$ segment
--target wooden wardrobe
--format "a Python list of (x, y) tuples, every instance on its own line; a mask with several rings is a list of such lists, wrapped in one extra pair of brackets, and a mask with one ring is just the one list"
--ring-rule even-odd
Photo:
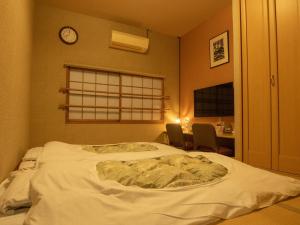
[(273, 170), (296, 174), (300, 174), (300, 0), (241, 0), (242, 59), (243, 101), (243, 157), (245, 162), (255, 166)]

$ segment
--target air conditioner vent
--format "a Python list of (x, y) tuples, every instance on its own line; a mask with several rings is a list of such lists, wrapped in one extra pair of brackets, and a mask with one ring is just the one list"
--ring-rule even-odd
[(112, 29), (111, 42), (110, 47), (114, 48), (119, 49), (136, 52), (141, 53), (146, 53), (148, 49), (149, 45), (149, 39), (144, 37), (130, 34), (113, 30)]

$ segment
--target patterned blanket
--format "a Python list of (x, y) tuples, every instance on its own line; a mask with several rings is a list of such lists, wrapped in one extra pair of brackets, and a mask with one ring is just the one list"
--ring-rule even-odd
[(162, 188), (179, 187), (198, 184), (205, 184), (209, 182), (215, 181), (226, 175), (228, 171), (225, 167), (209, 160), (205, 157), (200, 155), (193, 157), (186, 155), (172, 155), (155, 158), (131, 161), (108, 161), (100, 162), (96, 165), (99, 178), (103, 180), (114, 180), (126, 186), (138, 186), (144, 188)]
[(90, 145), (82, 146), (82, 150), (101, 154), (102, 153), (112, 153), (131, 152), (135, 152), (152, 151), (157, 150), (159, 149), (155, 146), (150, 144), (134, 143), (127, 143), (123, 144), (107, 145), (100, 146), (96, 146)]

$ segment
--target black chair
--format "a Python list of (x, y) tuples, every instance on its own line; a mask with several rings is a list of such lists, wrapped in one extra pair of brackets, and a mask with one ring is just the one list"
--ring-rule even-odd
[(169, 141), (169, 145), (171, 145), (177, 148), (180, 148), (185, 150), (189, 150), (193, 148), (193, 144), (185, 139), (185, 135), (184, 135), (180, 124), (166, 124), (166, 128)]
[(213, 125), (209, 124), (194, 124), (192, 125), (194, 148), (195, 150), (206, 151), (212, 151), (223, 155), (230, 156), (234, 156), (234, 150), (232, 149), (221, 146), (219, 146), (215, 128)]

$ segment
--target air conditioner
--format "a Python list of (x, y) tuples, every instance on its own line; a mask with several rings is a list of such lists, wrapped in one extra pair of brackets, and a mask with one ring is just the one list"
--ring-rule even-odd
[(149, 39), (144, 37), (130, 34), (113, 30), (112, 29), (111, 42), (110, 47), (114, 48), (119, 49), (136, 52), (141, 53), (146, 53), (149, 47)]

